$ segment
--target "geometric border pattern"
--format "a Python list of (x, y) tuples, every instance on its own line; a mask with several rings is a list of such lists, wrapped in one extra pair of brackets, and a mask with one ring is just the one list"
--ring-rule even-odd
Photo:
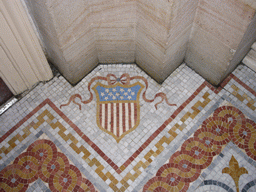
[(223, 106), (217, 109), (216, 109), (212, 117), (207, 118), (202, 124), (201, 128), (194, 133), (194, 136), (185, 141), (182, 145), (180, 150), (174, 153), (171, 157), (168, 163), (164, 165), (159, 169), (154, 178), (150, 179), (144, 187), (143, 191), (187, 191), (190, 183), (198, 179), (201, 174), (201, 171), (209, 166), (212, 162), (214, 156), (219, 155), (225, 145), (231, 141), (246, 152), (247, 155), (254, 160), (256, 160), (256, 122), (246, 118), (242, 112), (236, 108), (231, 106)]
[[(19, 122), (4, 135), (0, 138), (0, 142), (2, 142), (12, 134), (24, 123), (44, 106), (48, 104), (69, 126), (73, 128), (77, 134), (97, 152), (118, 174), (122, 173), (135, 159), (169, 124), (173, 121), (194, 98), (206, 87), (208, 87), (217, 95), (225, 85), (232, 79), (234, 80), (244, 87), (253, 94), (255, 95), (255, 91), (246, 85), (235, 76), (232, 73), (221, 85), (221, 87), (217, 89), (205, 81), (180, 107), (175, 110), (171, 117), (166, 120), (130, 157), (121, 166), (117, 166), (95, 143), (91, 140), (69, 119), (52, 103), (50, 99), (45, 100), (24, 118)], [(139, 169), (141, 167), (145, 168), (149, 166), (152, 161), (151, 157), (157, 157), (163, 150), (162, 146), (164, 143), (168, 144), (178, 135), (175, 130), (179, 129), (181, 131), (185, 128), (177, 123), (169, 130), (170, 138), (161, 138), (156, 145), (157, 149), (156, 151), (149, 151), (145, 156), (146, 162), (139, 161), (134, 167), (135, 174), (129, 173), (120, 181), (124, 187), (119, 189), (122, 190), (128, 187), (129, 185), (127, 181), (130, 179), (134, 181), (141, 173)], [(181, 117), (181, 121), (184, 122), (189, 118), (195, 118), (201, 111), (197, 109), (200, 107), (204, 108), (210, 101), (208, 91), (203, 96), (204, 101), (199, 101), (195, 103), (192, 107), (193, 112), (187, 112)], [(2, 147), (0, 151), (7, 155), (15, 146), (14, 140), (19, 140), (20, 142), (26, 138), (29, 134), (30, 128), (32, 127), (36, 129), (42, 121), (39, 121), (34, 124), (32, 123), (27, 126), (24, 130), (24, 135), (17, 135), (12, 138), (10, 143), (8, 140), (9, 148)], [(114, 191), (119, 188), (115, 188), (116, 181), (114, 175), (108, 172), (103, 174), (102, 167), (98, 166), (99, 162), (94, 163), (98, 168), (94, 171), (105, 181), (107, 177), (112, 181), (109, 185)], [(82, 149), (83, 145), (77, 148), (76, 143), (71, 143), (70, 147), (79, 154), (79, 151), (87, 149)], [(46, 110), (41, 117), (45, 115), (50, 116), (49, 111)], [(247, 106), (252, 109), (253, 103), (248, 102)], [(62, 137), (66, 138), (72, 135), (66, 135), (63, 132), (61, 136)], [(89, 154), (84, 153), (85, 156)], [(234, 94), (238, 94), (236, 91)], [(92, 163), (89, 164), (92, 166)], [(252, 100), (249, 101), (253, 102)]]
[(45, 182), (49, 184), (50, 190), (54, 192), (65, 191), (89, 191), (95, 192), (95, 188), (90, 181), (82, 177), (82, 175), (78, 168), (70, 164), (66, 156), (62, 153), (57, 151), (57, 148), (54, 143), (48, 140), (42, 139), (44, 140), (38, 140), (36, 141), (28, 147), (27, 151), (21, 154), (16, 158), (12, 164), (4, 168), (0, 173), (0, 191), (26, 191), (30, 183), (32, 183), (39, 178)]

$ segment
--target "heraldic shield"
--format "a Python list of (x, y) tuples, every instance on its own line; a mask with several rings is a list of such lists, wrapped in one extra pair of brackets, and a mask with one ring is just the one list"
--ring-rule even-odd
[(145, 86), (138, 82), (130, 85), (126, 85), (119, 83), (114, 84), (116, 85), (106, 85), (98, 83), (92, 88), (95, 92), (97, 100), (97, 111), (96, 118), (98, 127), (109, 134), (113, 136), (116, 140), (118, 142), (127, 134), (135, 129), (139, 125), (140, 119), (140, 108), (139, 99), (141, 91)]
[[(94, 90), (97, 100), (97, 110), (96, 119), (98, 127), (105, 132), (113, 136), (116, 140), (118, 142), (127, 134), (135, 129), (139, 125), (140, 121), (140, 105), (139, 100), (141, 92), (145, 88), (144, 93), (143, 91), (142, 96), (143, 100), (149, 103), (154, 102), (156, 98), (162, 98), (159, 102), (154, 105), (157, 110), (157, 105), (164, 101), (170, 106), (175, 106), (175, 104), (170, 104), (166, 96), (163, 92), (156, 93), (153, 99), (146, 99), (146, 93), (148, 86), (148, 82), (145, 78), (141, 76), (137, 76), (131, 77), (127, 73), (123, 73), (118, 79), (114, 74), (109, 74), (105, 77), (101, 76), (97, 76), (92, 78), (88, 85), (88, 89), (90, 93), (90, 96), (88, 100), (83, 101), (80, 94), (76, 94), (72, 95), (67, 103), (60, 106), (60, 108), (64, 106), (68, 106), (72, 102), (78, 105), (81, 111), (81, 104), (74, 100), (78, 97), (80, 99), (81, 103), (86, 104), (90, 103), (93, 99), (93, 95), (91, 91), (91, 86), (94, 84), (92, 88)], [(107, 83), (108, 84), (102, 84), (100, 81)], [(141, 83), (142, 81), (145, 85), (145, 86)], [(135, 81), (133, 84), (130, 82)]]

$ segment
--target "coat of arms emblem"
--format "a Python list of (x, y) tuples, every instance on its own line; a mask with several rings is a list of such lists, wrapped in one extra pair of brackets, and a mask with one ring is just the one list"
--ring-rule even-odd
[[(158, 104), (165, 100), (167, 104), (171, 106), (176, 104), (170, 104), (167, 99), (165, 94), (161, 92), (155, 95), (154, 99), (148, 100), (145, 95), (148, 87), (148, 83), (146, 79), (141, 76), (137, 76), (131, 77), (125, 73), (119, 79), (113, 74), (109, 74), (105, 77), (99, 76), (92, 78), (88, 85), (88, 89), (90, 93), (90, 97), (87, 101), (82, 101), (81, 95), (75, 94), (71, 96), (68, 103), (60, 106), (61, 107), (69, 105), (72, 101), (79, 106), (81, 111), (81, 105), (75, 101), (75, 98), (79, 98), (82, 103), (86, 104), (92, 101), (93, 97), (91, 90), (91, 86), (96, 80), (100, 80), (108, 83), (104, 84), (100, 82), (96, 82), (92, 88), (95, 93), (97, 101), (97, 107), (96, 121), (99, 128), (103, 131), (109, 134), (114, 137), (117, 142), (118, 142), (127, 134), (136, 129), (140, 122), (140, 105), (139, 101), (142, 90), (145, 89), (141, 97), (147, 102), (153, 102), (158, 96), (162, 99), (155, 105), (156, 109)], [(132, 80), (137, 80), (137, 81), (131, 84)], [(145, 85), (142, 84), (139, 80), (143, 81)]]

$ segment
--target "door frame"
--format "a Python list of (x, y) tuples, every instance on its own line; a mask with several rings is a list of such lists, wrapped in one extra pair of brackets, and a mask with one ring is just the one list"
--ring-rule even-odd
[(13, 1), (0, 0), (0, 23), (1, 27), (0, 34), (0, 76), (15, 96), (16, 95), (21, 93), (28, 89), (32, 88), (32, 86), (40, 81), (46, 81), (52, 78), (53, 76), (52, 72), (46, 58), (33, 27), (23, 6), (20, 0), (11, 0)]

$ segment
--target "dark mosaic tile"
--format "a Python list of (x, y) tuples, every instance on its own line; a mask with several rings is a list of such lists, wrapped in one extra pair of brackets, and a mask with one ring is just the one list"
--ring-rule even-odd
[(211, 180), (206, 180), (202, 182), (199, 186), (199, 188), (204, 186), (207, 185), (213, 185), (218, 186), (224, 189), (229, 192), (234, 192), (234, 190), (224, 183), (220, 182), (221, 181)]
[(43, 133), (42, 129), (41, 131), (40, 131), (34, 136), (37, 138), (39, 138)]
[(204, 173), (202, 173), (201, 176), (202, 178), (206, 178), (204, 177), (208, 176)]
[(223, 155), (225, 154), (221, 153), (218, 155), (223, 158), (225, 156)]

